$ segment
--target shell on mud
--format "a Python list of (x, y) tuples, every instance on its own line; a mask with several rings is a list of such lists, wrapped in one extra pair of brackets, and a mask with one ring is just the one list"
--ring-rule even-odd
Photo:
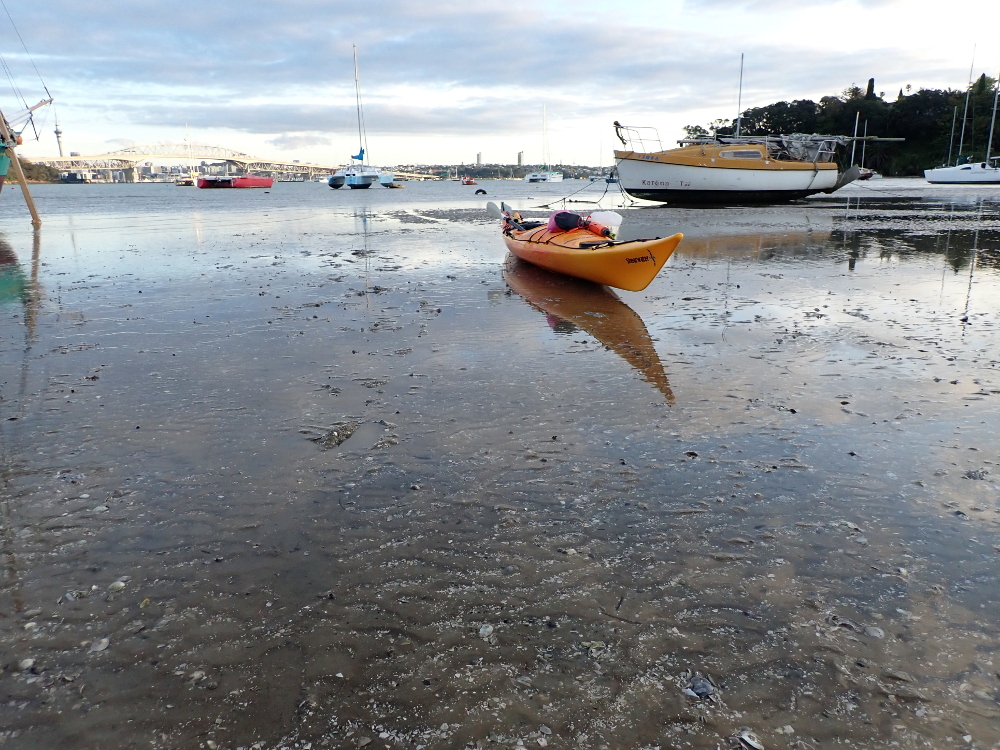
[(92, 653), (101, 652), (107, 649), (110, 643), (109, 638), (102, 638), (92, 642), (89, 649)]
[(692, 672), (689, 670), (685, 675), (686, 679), (682, 688), (682, 692), (687, 695), (701, 700), (714, 699), (717, 695), (718, 689), (713, 682), (697, 671)]
[(742, 728), (734, 735), (739, 747), (744, 750), (766, 750), (760, 739), (750, 729)]
[(859, 632), (863, 629), (857, 623), (847, 618), (834, 614), (830, 614), (827, 618), (827, 622), (837, 627), (841, 627), (855, 632)]

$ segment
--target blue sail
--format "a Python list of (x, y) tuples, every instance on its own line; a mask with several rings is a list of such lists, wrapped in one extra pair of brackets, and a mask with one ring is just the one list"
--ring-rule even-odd
[(363, 160), (365, 151), (364, 152), (364, 148), (361, 148), (359, 154), (351, 157), (354, 160)]

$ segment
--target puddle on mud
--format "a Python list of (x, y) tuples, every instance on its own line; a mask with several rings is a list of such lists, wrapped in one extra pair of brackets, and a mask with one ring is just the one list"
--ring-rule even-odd
[(738, 732), (749, 728), (766, 747), (995, 747), (1000, 740), (998, 437), (997, 204), (920, 198), (829, 200), (773, 210), (626, 210), (629, 231), (689, 230), (687, 240), (644, 294), (613, 293), (507, 261), (495, 229), (468, 200), (435, 201), (432, 184), (350, 207), (298, 186), (298, 204), (265, 216), (251, 201), (238, 211), (214, 195), (197, 217), (169, 203), (129, 217), (92, 189), (88, 216), (55, 216), (38, 239), (9, 230), (0, 251), (0, 445), (3, 456), (0, 735), (9, 747), (342, 747), (739, 747)]

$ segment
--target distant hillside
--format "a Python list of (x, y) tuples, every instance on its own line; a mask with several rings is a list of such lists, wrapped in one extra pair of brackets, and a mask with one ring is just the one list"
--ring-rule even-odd
[[(947, 161), (954, 116), (955, 126), (951, 162), (957, 159), (962, 130), (966, 91), (923, 89), (911, 93), (900, 90), (894, 102), (883, 99), (885, 92), (875, 93), (875, 80), (870, 78), (866, 91), (852, 84), (840, 96), (825, 96), (817, 103), (810, 100), (784, 101), (744, 111), (741, 116), (741, 134), (750, 135), (801, 133), (853, 135), (856, 115), (860, 112), (859, 137), (868, 121), (868, 136), (901, 137), (907, 141), (896, 144), (868, 144), (865, 149), (865, 165), (888, 176), (921, 175), (924, 169), (942, 165)], [(962, 159), (971, 156), (973, 161), (983, 161), (985, 154), (997, 81), (984, 74), (972, 85), (965, 125)], [(733, 123), (728, 120), (717, 120), (707, 126), (686, 126), (685, 131), (691, 136), (702, 134), (733, 135)], [(1000, 136), (997, 132), (991, 153), (998, 155), (996, 144)], [(858, 143), (856, 161), (860, 162), (862, 146)], [(850, 150), (842, 158), (850, 160)]]
[[(58, 182), (60, 174), (58, 170), (49, 166), (39, 165), (19, 157), (20, 162), (26, 178), (30, 181), (39, 182)], [(14, 178), (13, 172), (9, 172), (7, 179), (10, 183)]]

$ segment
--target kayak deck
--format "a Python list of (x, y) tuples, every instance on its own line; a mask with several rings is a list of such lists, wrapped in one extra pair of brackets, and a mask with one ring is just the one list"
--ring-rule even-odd
[(504, 240), (509, 250), (520, 259), (549, 270), (629, 291), (642, 291), (650, 284), (684, 237), (679, 233), (669, 237), (620, 242), (604, 239), (585, 229), (552, 232), (545, 226), (519, 231), (510, 227), (504, 234)]

